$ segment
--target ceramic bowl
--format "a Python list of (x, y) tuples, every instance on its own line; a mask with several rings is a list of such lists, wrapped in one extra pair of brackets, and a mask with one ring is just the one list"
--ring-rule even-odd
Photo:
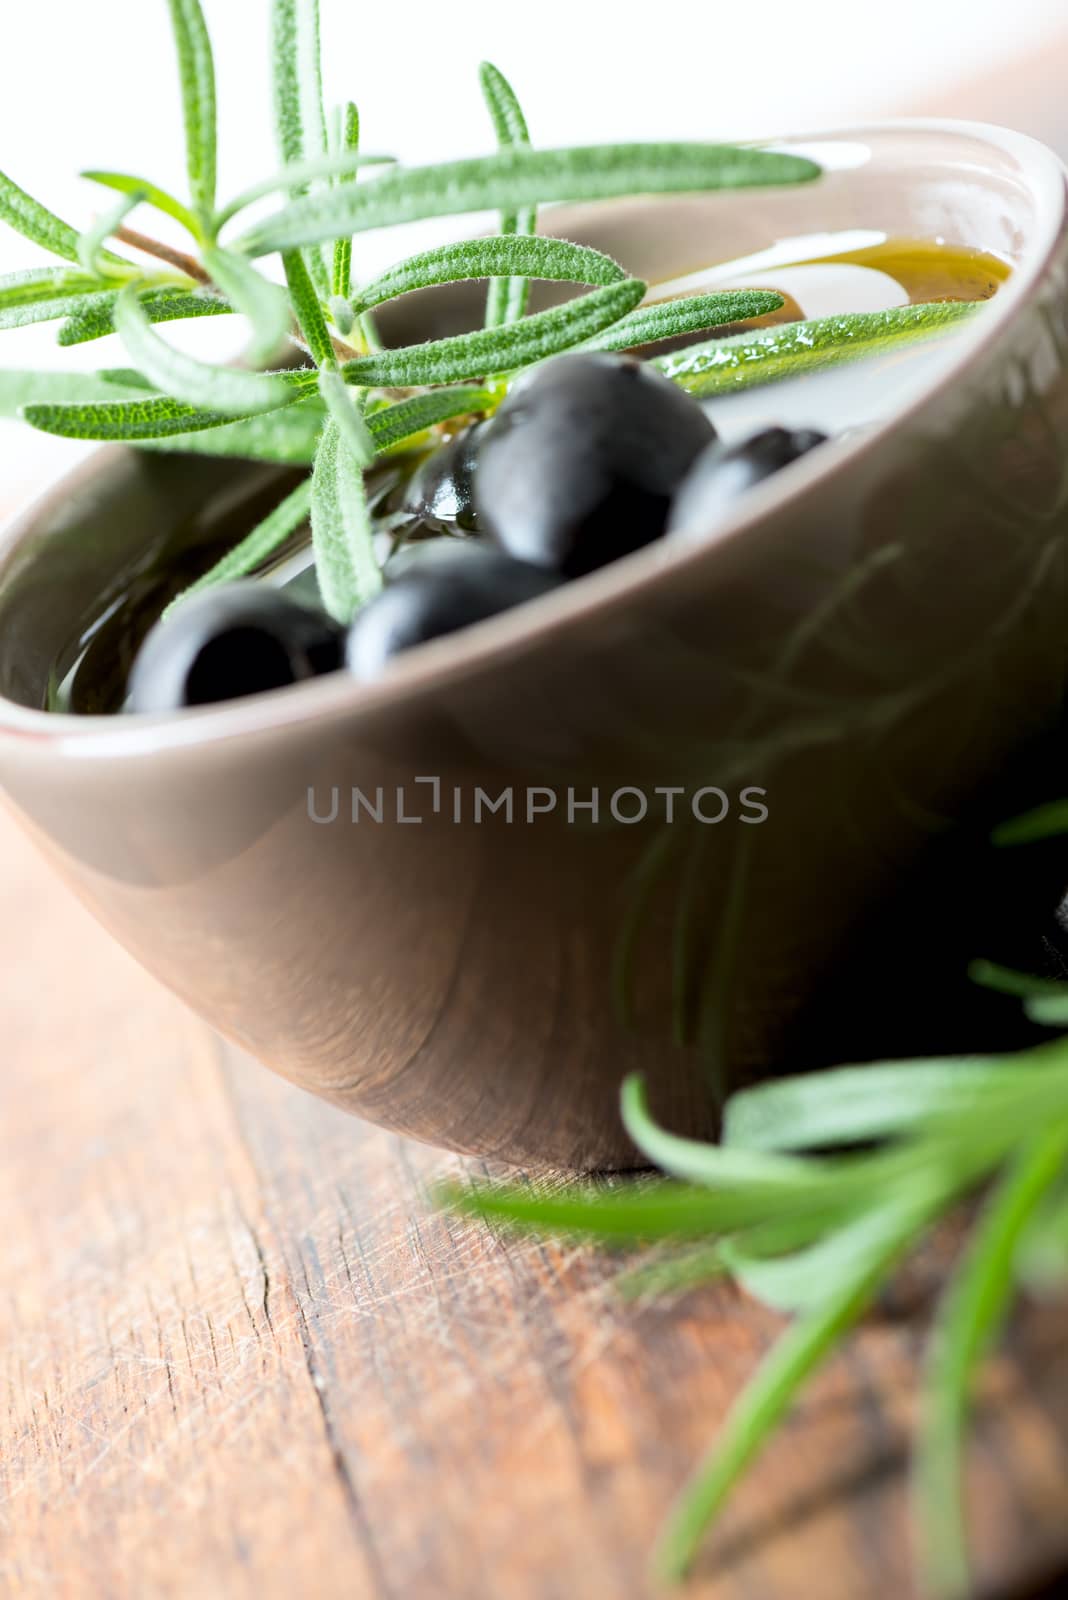
[[(790, 141), (828, 168), (815, 187), (606, 204), (551, 212), (552, 229), (609, 251), (646, 279), (663, 279), (806, 232), (855, 228), (981, 247), (1012, 259), (1016, 273), (924, 390), (888, 421), (811, 456), (753, 493), (707, 540), (665, 540), (525, 608), (415, 651), (370, 688), (339, 676), (171, 718), (73, 717), (43, 711), (51, 675), (66, 671), (90, 625), (168, 549), (210, 540), (282, 488), (278, 469), (106, 448), (8, 532), (0, 564), (0, 777), (9, 800), (76, 892), (137, 959), (230, 1039), (305, 1088), (388, 1127), (465, 1152), (579, 1168), (626, 1166), (635, 1156), (618, 1122), (618, 1083), (630, 1069), (646, 1073), (656, 1111), (677, 1130), (708, 1134), (725, 1085), (827, 1054), (843, 1004), (839, 975), (931, 838), (1054, 715), (1066, 681), (1067, 252), (1064, 169), (1041, 145), (999, 130), (952, 123), (897, 123)], [(477, 302), (463, 289), (427, 292), (402, 303), (405, 339), (472, 323)], [(879, 1053), (892, 1000), (865, 1007), (853, 1045)]]

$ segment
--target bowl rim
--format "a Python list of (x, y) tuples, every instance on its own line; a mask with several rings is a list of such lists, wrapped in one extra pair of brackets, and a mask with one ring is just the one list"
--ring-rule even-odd
[[(1026, 253), (973, 330), (961, 338), (956, 356), (913, 398), (859, 436), (799, 460), (785, 479), (779, 474), (754, 488), (708, 540), (662, 539), (520, 607), (431, 642), (399, 658), (379, 680), (365, 684), (340, 671), (277, 690), (176, 713), (125, 715), (74, 715), (27, 707), (0, 695), (0, 746), (83, 759), (143, 757), (381, 710), (482, 668), (498, 666), (559, 630), (638, 599), (663, 576), (702, 562), (792, 500), (808, 496), (825, 480), (880, 448), (906, 421), (930, 406), (996, 343), (1045, 275), (1068, 220), (1068, 172), (1056, 153), (1036, 138), (994, 125), (965, 119), (890, 118), (760, 141), (765, 147), (808, 155), (825, 145), (863, 142), (902, 132), (975, 141), (1015, 158), (1035, 208), (1035, 221)], [(6, 557), (30, 536), (43, 517), (69, 497), (72, 487), (94, 480), (129, 450), (127, 445), (104, 445), (3, 526), (0, 551)], [(584, 208), (570, 205), (553, 211), (559, 220)]]

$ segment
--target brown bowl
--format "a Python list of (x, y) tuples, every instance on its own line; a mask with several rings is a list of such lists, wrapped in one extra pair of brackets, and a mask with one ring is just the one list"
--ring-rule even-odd
[[(634, 1158), (615, 1109), (622, 1074), (645, 1071), (657, 1111), (678, 1129), (708, 1133), (723, 1086), (828, 1049), (836, 967), (929, 837), (929, 816), (957, 817), (978, 786), (1055, 714), (1067, 675), (1065, 461), (1068, 457), (1064, 171), (1050, 152), (1018, 136), (966, 124), (902, 123), (797, 141), (829, 169), (814, 188), (630, 202), (552, 212), (553, 228), (609, 251), (643, 277), (660, 280), (804, 231), (860, 228), (986, 248), (1013, 259), (1017, 271), (917, 400), (865, 435), (816, 454), (756, 491), (706, 543), (666, 540), (528, 607), (415, 651), (372, 688), (339, 676), (173, 718), (65, 717), (42, 711), (52, 672), (68, 669), (87, 626), (168, 542), (205, 538), (252, 497), (278, 491), (274, 468), (106, 449), (9, 532), (0, 567), (0, 769), (6, 794), (78, 894), (145, 965), (229, 1037), (302, 1086), (397, 1130), (468, 1152), (581, 1167), (625, 1165)], [(432, 291), (405, 303), (408, 336), (470, 320), (470, 293)], [(698, 789), (725, 791), (726, 819), (698, 821), (693, 800)], [(755, 826), (742, 797), (745, 787), (763, 789), (768, 818)], [(513, 795), (513, 818), (502, 808), (473, 819), (478, 796)], [(707, 819), (723, 807), (710, 792), (695, 802)], [(668, 823), (666, 788), (681, 790)]]

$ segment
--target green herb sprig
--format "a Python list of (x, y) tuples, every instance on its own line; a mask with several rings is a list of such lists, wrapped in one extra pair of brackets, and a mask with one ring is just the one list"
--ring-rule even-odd
[[(726, 1273), (791, 1322), (733, 1406), (710, 1453), (696, 1468), (662, 1531), (652, 1562), (658, 1579), (683, 1579), (731, 1491), (780, 1423), (806, 1380), (859, 1320), (899, 1264), (942, 1216), (981, 1190), (986, 1196), (935, 1313), (923, 1375), (913, 1477), (920, 1589), (938, 1600), (963, 1600), (971, 1591), (961, 1484), (965, 1428), (973, 1383), (1019, 1289), (1068, 1287), (1068, 1039), (1067, 1035), (1014, 1054), (845, 1066), (765, 1083), (735, 1094), (727, 1103), (720, 1145), (678, 1138), (653, 1121), (639, 1077), (623, 1083), (621, 1117), (637, 1148), (668, 1178), (552, 1188), (478, 1184), (445, 1189), (442, 1202), (466, 1213), (522, 1229), (550, 1230), (608, 1245), (660, 1243), (653, 1265), (633, 1268), (620, 1280), (626, 1294), (678, 1293)], [(1068, 982), (1010, 971), (983, 960), (970, 969), (975, 982), (1021, 999), (1031, 1019), (1051, 1027), (1068, 1026)], [(997, 830), (995, 842), (1018, 845), (1068, 831), (1068, 802), (1043, 807)]]
[[(539, 206), (558, 201), (811, 182), (820, 170), (806, 158), (753, 146), (688, 143), (623, 144), (552, 150), (535, 150), (515, 91), (495, 66), (483, 62), (479, 79), (499, 148), (480, 158), (407, 168), (363, 148), (359, 114), (351, 100), (329, 113), (323, 102), (318, 0), (272, 0), (273, 91), (280, 168), (229, 200), (217, 195), (217, 96), (212, 47), (199, 0), (167, 0), (176, 44), (185, 131), (187, 199), (137, 174), (94, 168), (83, 173), (114, 201), (80, 232), (0, 173), (0, 218), (59, 261), (0, 278), (0, 329), (56, 321), (60, 346), (71, 346), (118, 334), (129, 364), (91, 374), (0, 370), (0, 411), (56, 436), (306, 465), (312, 480), (224, 557), (197, 586), (251, 573), (309, 517), (323, 602), (342, 622), (379, 587), (362, 475), (382, 452), (432, 441), (433, 430), (492, 412), (517, 374), (536, 361), (576, 348), (622, 350), (685, 334), (701, 334), (779, 309), (783, 297), (763, 290), (738, 290), (643, 305), (647, 286), (602, 252), (536, 232)], [(483, 328), (401, 349), (384, 349), (373, 317), (378, 308), (416, 289), (478, 279), (489, 284)], [(353, 239), (368, 229), (488, 209), (499, 215), (499, 233), (420, 252), (362, 285), (353, 279)], [(240, 313), (252, 327), (244, 369), (180, 354), (158, 329), (161, 324)], [(818, 360), (856, 354), (948, 321), (946, 307), (870, 328), (844, 317), (819, 341)], [(805, 368), (814, 358), (811, 348), (780, 330), (745, 357), (746, 382)], [(714, 389), (727, 370), (713, 345), (665, 359), (663, 370), (696, 393)], [(529, 285), (537, 279), (574, 284), (580, 292), (550, 310), (528, 314)], [(140, 209), (158, 213), (186, 235), (181, 249), (133, 228), (130, 219)], [(264, 274), (260, 261), (280, 256), (285, 285)], [(249, 218), (262, 201), (268, 214)]]

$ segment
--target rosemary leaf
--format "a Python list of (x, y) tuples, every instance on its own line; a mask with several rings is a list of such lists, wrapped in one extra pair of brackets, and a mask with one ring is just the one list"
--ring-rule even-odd
[[(219, 296), (203, 289), (191, 290), (167, 287), (142, 292), (139, 303), (146, 318), (154, 324), (214, 315), (231, 314), (234, 308)], [(120, 291), (112, 290), (83, 296), (66, 314), (67, 318), (57, 335), (59, 345), (68, 347), (92, 341), (115, 333), (114, 310)]]
[(114, 309), (115, 327), (135, 363), (161, 391), (190, 406), (232, 417), (247, 416), (286, 404), (294, 397), (281, 378), (208, 365), (174, 349), (157, 334), (140, 306), (135, 288), (131, 286), (121, 292)]
[(340, 296), (332, 295), (329, 300), (327, 308), (331, 320), (341, 336), (346, 339), (352, 332), (356, 319), (353, 307), (348, 300)]
[(991, 836), (996, 845), (1013, 845), (1034, 842), (1068, 832), (1068, 800), (1063, 800), (1037, 808), (998, 827)]
[(479, 68), (480, 85), (487, 105), (500, 148), (521, 146), (528, 147), (530, 143), (529, 133), (525, 117), (513, 87), (502, 72), (490, 61), (483, 61)]
[(311, 526), (317, 576), (324, 608), (339, 622), (348, 623), (360, 605), (381, 587), (381, 574), (373, 555), (371, 526), (361, 472), (348, 450), (342, 448), (338, 424), (331, 416), (322, 432), (313, 472), (311, 498)]
[[(867, 1243), (866, 1234), (854, 1232), (850, 1215), (846, 1212), (843, 1225), (831, 1225), (820, 1238), (803, 1249), (785, 1254), (765, 1256), (748, 1248), (746, 1238), (723, 1241), (720, 1247), (725, 1266), (748, 1293), (770, 1308), (790, 1315), (817, 1313), (828, 1297), (851, 1286)], [(947, 1184), (946, 1202), (951, 1191)]]
[(903, 1133), (980, 1096), (986, 1087), (1018, 1084), (1023, 1070), (1013, 1058), (962, 1057), (840, 1067), (770, 1081), (733, 1094), (726, 1107), (723, 1138), (727, 1145), (754, 1151), (793, 1151), (859, 1143)]
[(319, 0), (297, 0), (301, 10), (301, 89), (307, 153), (329, 154), (329, 144), (323, 94), (320, 5)]
[(784, 303), (782, 296), (772, 291), (741, 290), (689, 296), (640, 307), (605, 331), (586, 342), (586, 348), (610, 351), (620, 351), (765, 315), (779, 309)]
[(220, 209), (216, 216), (216, 223), (219, 228), (240, 212), (260, 199), (279, 191), (302, 192), (314, 180), (355, 178), (364, 168), (396, 164), (396, 157), (385, 155), (342, 151), (287, 164), (270, 177), (259, 181), (246, 189)]
[(348, 387), (334, 364), (330, 363), (323, 366), (319, 374), (319, 388), (320, 394), (339, 432), (340, 448), (347, 452), (361, 469), (369, 466), (375, 455), (375, 446), (356, 396)]
[(210, 40), (199, 0), (168, 0), (178, 56), (186, 139), (187, 168), (193, 205), (200, 218), (207, 224), (214, 210), (216, 186), (216, 92), (214, 64)]
[(53, 254), (78, 264), (78, 232), (29, 195), (4, 173), (0, 171), (0, 218), (21, 235)]
[[(480, 82), (500, 148), (528, 147), (530, 143), (526, 120), (512, 86), (500, 71), (490, 62), (484, 60), (479, 69)], [(519, 319), (526, 312), (530, 283), (521, 275), (495, 278), (488, 289), (485, 327), (502, 326)], [(528, 206), (520, 210), (504, 210), (500, 219), (501, 234), (533, 235), (536, 227), (536, 207)]]
[(29, 403), (22, 410), (23, 419), (40, 431), (66, 438), (103, 441), (137, 441), (219, 426), (231, 419), (180, 402), (170, 397), (157, 395), (150, 399), (114, 400), (97, 403)]
[(78, 245), (79, 261), (85, 273), (99, 279), (103, 276), (105, 268), (102, 253), (105, 243), (121, 225), (127, 215), (139, 206), (146, 197), (140, 190), (123, 195), (116, 205), (97, 219), (92, 226), (79, 236)]
[(163, 612), (164, 621), (185, 599), (206, 589), (247, 576), (279, 548), (308, 520), (310, 514), (312, 483), (309, 477), (295, 488), (266, 518), (209, 570), (174, 599)]
[[(155, 451), (189, 453), (311, 467), (327, 414), (318, 395), (310, 395), (284, 409), (237, 421), (226, 421), (198, 432), (179, 433), (135, 441), (139, 448)], [(484, 390), (467, 387), (439, 390), (381, 407), (365, 417), (378, 456), (418, 438), (437, 423), (484, 410), (492, 401)], [(29, 403), (34, 391), (12, 398), (15, 403), (5, 406), (4, 374), (0, 374), (0, 415), (17, 413), (19, 406)], [(100, 373), (96, 379), (85, 379), (82, 398), (94, 399), (112, 394)], [(116, 373), (114, 379), (135, 396), (145, 381), (137, 373)], [(38, 396), (42, 399), (62, 399), (61, 391)]]
[(222, 424), (208, 427), (198, 432), (179, 433), (137, 441), (137, 447), (152, 451), (191, 453), (216, 457), (257, 460), (293, 466), (312, 466), (325, 417), (318, 395), (311, 395), (295, 404), (280, 410), (237, 421), (223, 420)]
[(486, 391), (476, 387), (458, 386), (453, 388), (445, 387), (406, 399), (367, 413), (365, 421), (379, 454), (420, 435), (437, 424), (454, 418), (484, 411), (492, 404), (493, 397)]
[(889, 309), (870, 313), (855, 313), (773, 327), (706, 343), (656, 358), (652, 364), (698, 399), (808, 373), (873, 355), (904, 343), (947, 331), (979, 312), (980, 305), (970, 302), (942, 302)]
[(311, 244), (372, 229), (428, 218), (488, 210), (504, 210), (554, 201), (599, 199), (644, 194), (689, 192), (812, 181), (821, 170), (807, 159), (749, 147), (693, 143), (649, 143), (534, 150), (515, 147), (487, 157), (387, 171), (373, 183), (302, 196), (252, 228), (235, 245), (254, 256)]
[[(231, 416), (183, 402), (169, 395), (156, 395), (151, 397), (90, 403), (23, 402), (21, 414), (32, 427), (57, 436), (85, 440), (140, 442), (224, 427), (233, 420)], [(282, 384), (286, 397), (281, 404), (292, 405), (307, 392), (307, 384), (287, 383), (284, 375), (278, 374), (275, 380)]]
[(1025, 1002), (1025, 1011), (1030, 1020), (1047, 1027), (1054, 1028), (1068, 1027), (1068, 984), (1060, 984), (1060, 994), (1049, 993), (1032, 997)]
[(626, 279), (577, 298), (563, 305), (524, 318), (508, 327), (480, 330), (427, 343), (371, 353), (344, 364), (345, 381), (366, 387), (431, 386), (511, 372), (565, 350), (619, 318), (636, 305), (646, 290), (641, 280)]
[(546, 1185), (444, 1185), (437, 1191), (440, 1202), (463, 1213), (518, 1228), (559, 1231), (576, 1238), (595, 1239), (608, 1244), (708, 1238), (767, 1218), (767, 1208), (754, 1207), (749, 1198), (728, 1194), (715, 1194), (697, 1187), (658, 1179), (649, 1181), (630, 1181), (611, 1189), (574, 1185), (556, 1188)]
[(283, 253), (283, 262), (293, 309), (310, 353), (317, 366), (332, 364), (334, 360), (333, 346), (321, 304), (303, 254), (297, 251)]
[(198, 240), (202, 238), (202, 227), (196, 216), (172, 194), (147, 180), (123, 173), (98, 170), (88, 170), (81, 173), (83, 178), (121, 193), (132, 195), (137, 194), (148, 204), (176, 220)]
[(1057, 980), (1021, 972), (984, 960), (975, 960), (968, 967), (968, 976), (975, 984), (993, 991), (1020, 998), (1028, 998), (1045, 995), (1058, 995), (1065, 992), (1065, 985)]
[[(326, 131), (323, 117), (319, 37), (320, 31), (318, 0), (274, 0), (272, 8), (272, 41), (276, 131), (280, 157), (287, 165), (326, 153)], [(291, 192), (302, 193), (304, 185), (297, 185)]]
[(81, 274), (64, 267), (40, 267), (0, 276), (0, 311), (53, 299), (91, 293), (100, 289), (99, 279)]
[(289, 305), (285, 292), (279, 287), (269, 282), (242, 256), (218, 246), (207, 246), (203, 252), (203, 265), (234, 309), (247, 317), (252, 327), (253, 337), (247, 355), (248, 361), (254, 366), (270, 361), (287, 341), (290, 325)]
[(920, 1432), (915, 1471), (915, 1509), (921, 1531), (926, 1590), (944, 1600), (963, 1600), (971, 1593), (965, 1544), (961, 1490), (964, 1420), (975, 1370), (1000, 1326), (1014, 1283), (1014, 1260), (1020, 1240), (1044, 1196), (1063, 1173), (1068, 1155), (1068, 1120), (1037, 1135), (1021, 1152), (998, 1185), (942, 1299), (932, 1336), (922, 1399)]
[(939, 1206), (942, 1191), (919, 1185), (915, 1190), (893, 1196), (858, 1218), (838, 1237), (844, 1265), (839, 1277), (819, 1303), (781, 1336), (729, 1413), (713, 1450), (692, 1476), (659, 1541), (653, 1562), (657, 1577), (670, 1583), (684, 1577), (708, 1528), (737, 1481), (791, 1405), (801, 1385), (866, 1308), (877, 1289)]
[(141, 393), (157, 394), (157, 392), (149, 380), (141, 373), (131, 368), (104, 368), (98, 370), (95, 376), (110, 386)]
[[(310, 159), (322, 159), (328, 155), (322, 97), (319, 0), (273, 0), (272, 19), (273, 80), (277, 139), (281, 161), (290, 165)], [(318, 293), (328, 297), (331, 286), (319, 248), (307, 250), (306, 261)], [(289, 189), (291, 197), (307, 196), (309, 184), (302, 181)]]
[[(16, 418), (28, 407), (40, 407), (58, 411), (71, 407), (80, 408), (119, 399), (115, 386), (105, 374), (74, 372), (39, 371), (20, 369), (0, 369), (0, 417)], [(138, 385), (132, 384), (128, 386), (134, 396), (138, 391)]]
[[(335, 241), (331, 279), (332, 296), (347, 300), (351, 293), (352, 238), (350, 234)], [(344, 108), (340, 140), (341, 147), (339, 153), (346, 153), (358, 158), (360, 135), (360, 122), (358, 109), (354, 102), (348, 101)], [(350, 182), (355, 180), (358, 168), (349, 173), (339, 174), (339, 181)]]
[[(521, 281), (533, 278), (604, 287), (627, 279), (623, 268), (603, 252), (555, 238), (529, 238), (514, 236), (493, 236), (454, 243), (427, 250), (398, 263), (365, 287), (354, 301), (356, 310), (372, 307), (413, 290), (451, 282), (487, 278), (506, 283), (508, 273), (518, 273)], [(767, 297), (781, 303), (779, 297)]]
[(644, 1155), (675, 1178), (704, 1185), (719, 1192), (746, 1190), (796, 1196), (807, 1188), (823, 1188), (826, 1174), (817, 1163), (782, 1155), (685, 1139), (661, 1129), (651, 1118), (641, 1077), (631, 1076), (623, 1082), (621, 1108), (625, 1128)]
[(0, 331), (43, 322), (58, 320), (82, 313), (100, 313), (105, 306), (112, 306), (117, 296), (117, 291), (100, 290), (97, 279), (97, 288), (88, 290), (29, 299), (13, 304), (6, 304), (0, 299)]
[(1014, 1258), (1014, 1273), (1021, 1287), (1036, 1294), (1063, 1293), (1068, 1285), (1068, 1194), (1063, 1177), (1037, 1208), (1028, 1223)]
[[(237, 421), (223, 421), (200, 432), (180, 433), (136, 441), (140, 448), (269, 461), (290, 465), (312, 465), (326, 414), (318, 395), (311, 395), (281, 410)], [(364, 418), (378, 456), (420, 437), (432, 426), (452, 418), (480, 412), (492, 403), (492, 397), (477, 387), (442, 388), (370, 411)], [(0, 374), (0, 414), (16, 414), (19, 407), (28, 403), (33, 393), (4, 408), (4, 374)], [(106, 398), (112, 391), (94, 379), (87, 379), (94, 389), (80, 397), (86, 399)], [(140, 375), (127, 373), (125, 387), (135, 393), (144, 385)], [(60, 392), (41, 395), (40, 399), (61, 399)]]

